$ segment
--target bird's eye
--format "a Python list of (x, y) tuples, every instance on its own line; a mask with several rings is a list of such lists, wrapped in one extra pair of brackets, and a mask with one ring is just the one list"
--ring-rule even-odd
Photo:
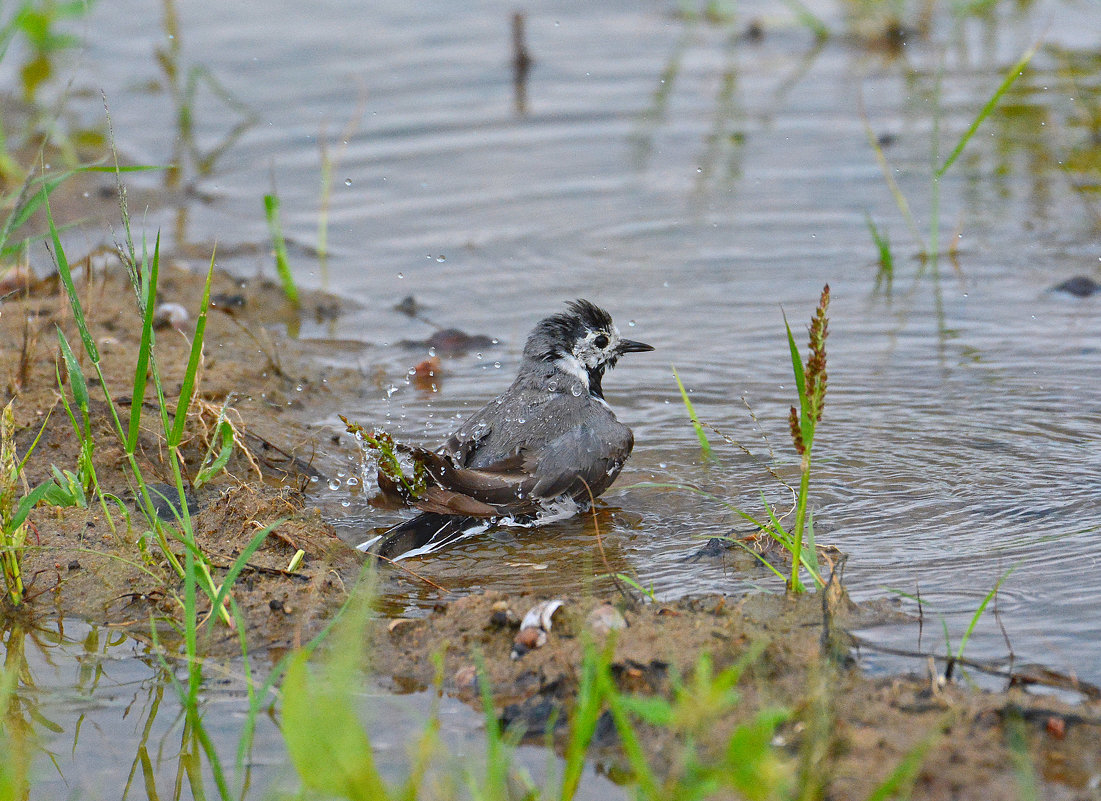
[(595, 338), (593, 342), (596, 347), (602, 349), (606, 347), (609, 342), (609, 337), (603, 334), (600, 334)]

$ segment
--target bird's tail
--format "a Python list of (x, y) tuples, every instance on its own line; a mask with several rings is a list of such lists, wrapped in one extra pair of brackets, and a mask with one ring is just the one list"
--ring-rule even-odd
[(376, 539), (362, 546), (369, 553), (392, 561), (428, 554), (457, 541), (486, 530), (490, 522), (482, 518), (426, 512), (392, 527)]

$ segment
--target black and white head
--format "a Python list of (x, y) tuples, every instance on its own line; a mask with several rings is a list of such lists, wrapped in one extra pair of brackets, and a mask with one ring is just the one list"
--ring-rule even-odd
[(528, 338), (524, 353), (526, 358), (551, 364), (559, 371), (577, 379), (592, 396), (603, 400), (601, 381), (605, 370), (614, 367), (619, 357), (625, 353), (653, 351), (653, 347), (644, 343), (622, 338), (607, 311), (584, 299), (580, 299), (567, 303), (568, 311), (553, 315), (539, 322)]

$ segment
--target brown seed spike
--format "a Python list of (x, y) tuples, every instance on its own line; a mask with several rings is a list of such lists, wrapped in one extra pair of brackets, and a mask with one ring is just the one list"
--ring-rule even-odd
[(809, 355), (805, 366), (806, 388), (812, 419), (816, 423), (821, 419), (827, 382), (825, 341), (828, 335), (828, 321), (827, 314), (830, 296), (828, 283), (823, 289), (818, 306), (809, 328)]
[(796, 451), (802, 456), (805, 452), (805, 445), (802, 438), (802, 434), (797, 411), (795, 407), (791, 405), (789, 417), (789, 425), (794, 446)]

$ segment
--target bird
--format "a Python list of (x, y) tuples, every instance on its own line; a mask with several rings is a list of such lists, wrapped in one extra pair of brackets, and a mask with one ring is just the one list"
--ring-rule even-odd
[[(503, 520), (526, 524), (550, 517), (557, 520), (586, 507), (615, 481), (633, 449), (634, 437), (630, 427), (619, 421), (604, 397), (602, 379), (624, 354), (655, 350), (651, 345), (622, 337), (607, 311), (583, 298), (566, 303), (566, 311), (550, 315), (538, 322), (526, 340), (516, 378), (508, 389), (471, 416), (434, 451), (404, 444), (397, 447), (423, 469), (425, 489), (410, 501), (422, 513), (392, 527), (360, 548), (389, 560), (430, 553)], [(401, 489), (380, 470), (378, 479), (381, 490), (392, 493)]]

